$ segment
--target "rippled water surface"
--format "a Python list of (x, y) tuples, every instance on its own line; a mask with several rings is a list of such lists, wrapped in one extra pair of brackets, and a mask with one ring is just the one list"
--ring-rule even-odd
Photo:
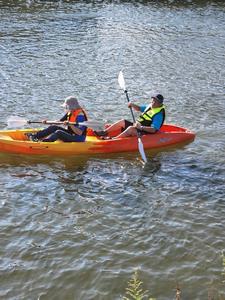
[(224, 219), (225, 203), (225, 145), (224, 136), (225, 100), (225, 5), (223, 1), (47, 1), (0, 1), (0, 127), (5, 130), (7, 115), (17, 115), (29, 119), (57, 119), (63, 114), (60, 105), (65, 96), (75, 94), (86, 108), (90, 118), (110, 122), (130, 116), (125, 97), (117, 85), (118, 71), (123, 70), (131, 99), (145, 104), (153, 92), (158, 91), (166, 97), (167, 122), (183, 126), (197, 132), (196, 141), (182, 148), (156, 154), (148, 154), (149, 162), (145, 167), (140, 163), (139, 154), (121, 154), (116, 156), (59, 158), (0, 155), (0, 283), (0, 299), (78, 299), (82, 300), (121, 299), (125, 294), (127, 284), (137, 268), (144, 288), (149, 290), (149, 295), (161, 300), (175, 299), (176, 287), (181, 289), (183, 299), (225, 299), (223, 252), (225, 248), (225, 223)]

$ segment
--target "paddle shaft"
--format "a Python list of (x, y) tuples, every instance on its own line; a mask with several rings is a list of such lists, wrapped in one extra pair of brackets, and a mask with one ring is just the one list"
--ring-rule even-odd
[[(126, 96), (128, 103), (130, 103), (130, 100), (128, 95), (128, 91), (126, 89), (124, 92)], [(133, 120), (134, 124), (135, 123), (135, 119), (132, 107), (129, 107), (130, 109)]]
[[(138, 139), (138, 148), (142, 158), (145, 163), (147, 162), (147, 159), (145, 153), (143, 144), (141, 138), (141, 134), (140, 130), (136, 128), (137, 135)], [(130, 101), (126, 87), (124, 77), (122, 71), (120, 71), (119, 74), (118, 78), (118, 82), (121, 88), (124, 92), (126, 96), (128, 103), (130, 102)], [(129, 106), (133, 120), (133, 123), (137, 122), (135, 120), (134, 114), (132, 108), (132, 106)]]
[[(133, 120), (133, 124), (134, 123), (136, 122), (135, 119), (134, 113), (132, 107), (129, 107), (130, 109)], [(129, 104), (130, 100), (128, 95), (128, 91), (126, 89), (124, 92), (126, 96), (128, 102)], [(141, 134), (139, 130), (137, 128), (137, 134), (139, 138), (141, 138)]]
[(38, 124), (54, 125), (80, 125), (78, 124), (86, 126), (87, 125), (88, 127), (88, 122), (89, 121), (85, 122), (86, 121), (78, 123), (72, 122), (68, 122), (64, 123), (63, 121), (44, 121), (46, 122), (38, 121), (32, 121), (28, 120), (27, 123), (28, 124), (33, 124), (31, 123)]

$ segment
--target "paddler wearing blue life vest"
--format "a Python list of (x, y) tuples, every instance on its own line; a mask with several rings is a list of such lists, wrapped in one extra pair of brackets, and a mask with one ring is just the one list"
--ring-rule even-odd
[(160, 94), (156, 94), (151, 97), (151, 103), (148, 105), (143, 105), (139, 106), (131, 102), (128, 103), (128, 107), (138, 111), (142, 112), (135, 123), (131, 122), (127, 120), (123, 119), (113, 124), (109, 127), (103, 131), (94, 132), (96, 135), (103, 139), (107, 139), (108, 134), (114, 131), (121, 130), (121, 133), (113, 138), (121, 138), (131, 136), (137, 136), (137, 130), (143, 134), (152, 134), (156, 133), (160, 129), (164, 122), (165, 118), (165, 106), (163, 105), (164, 97)]
[[(49, 126), (45, 129), (41, 130), (34, 134), (29, 134), (29, 139), (33, 141), (53, 142), (57, 140), (60, 140), (64, 142), (84, 142), (86, 138), (87, 127), (83, 125), (78, 124), (87, 121), (87, 116), (85, 111), (80, 105), (76, 97), (72, 96), (68, 96), (64, 101), (64, 102), (61, 106), (65, 108), (66, 113), (59, 121), (63, 122), (66, 128), (60, 126), (54, 125)], [(43, 120), (42, 123), (45, 124), (47, 120)], [(74, 124), (68, 124), (68, 122), (75, 123)]]

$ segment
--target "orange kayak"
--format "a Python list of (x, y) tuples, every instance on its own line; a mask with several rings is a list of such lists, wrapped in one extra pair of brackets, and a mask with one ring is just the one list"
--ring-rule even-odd
[[(17, 130), (4, 130), (0, 131), (0, 153), (14, 153), (30, 155), (72, 156), (108, 153), (129, 152), (138, 151), (138, 144), (137, 137), (131, 137), (116, 139), (102, 140), (95, 136), (90, 128), (88, 131), (87, 137), (85, 142), (75, 142), (67, 143), (59, 141), (53, 142), (35, 142), (28, 140), (26, 133), (36, 132), (39, 129), (19, 129)], [(187, 129), (172, 125), (166, 124), (168, 125), (163, 125), (159, 132), (152, 134), (142, 135), (142, 141), (145, 150), (153, 150), (160, 151), (168, 148), (185, 144), (192, 142), (195, 138), (195, 134)]]

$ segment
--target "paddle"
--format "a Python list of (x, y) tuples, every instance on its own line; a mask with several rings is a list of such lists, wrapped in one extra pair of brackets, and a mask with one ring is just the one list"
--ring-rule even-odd
[(65, 124), (64, 123), (63, 121), (47, 121), (43, 123), (42, 121), (33, 121), (24, 119), (18, 116), (11, 116), (7, 119), (7, 123), (8, 127), (13, 128), (25, 126), (27, 124), (31, 124), (35, 123), (37, 124), (56, 125), (81, 125), (86, 126), (91, 128), (102, 127), (103, 127), (101, 123), (98, 121), (86, 121), (78, 123), (69, 122)]
[[(141, 155), (142, 159), (146, 164), (147, 160), (145, 153), (143, 144), (141, 138), (141, 134), (139, 130), (137, 130), (138, 144), (138, 148)], [(128, 102), (129, 104), (130, 100), (128, 96), (128, 92), (126, 88), (124, 77), (122, 71), (120, 71), (118, 77), (118, 82), (121, 88), (124, 92), (126, 96)], [(133, 123), (137, 122), (135, 120), (134, 114), (131, 106), (130, 108), (131, 114), (133, 119)]]

